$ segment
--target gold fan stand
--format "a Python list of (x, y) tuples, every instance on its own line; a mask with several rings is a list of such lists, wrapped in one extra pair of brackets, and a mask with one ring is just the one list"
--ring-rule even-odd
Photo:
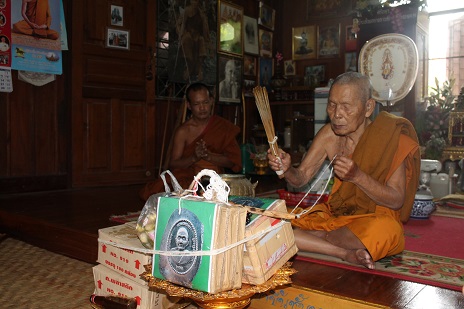
[(283, 266), (268, 280), (262, 284), (258, 285), (253, 285), (243, 284), (240, 290), (238, 289), (212, 294), (176, 285), (165, 280), (159, 279), (152, 276), (152, 265), (145, 265), (146, 271), (140, 276), (147, 281), (150, 288), (162, 290), (170, 296), (188, 298), (192, 300), (202, 308), (209, 309), (239, 309), (244, 308), (251, 303), (251, 298), (256, 294), (266, 292), (282, 285), (291, 284), (290, 276), (297, 272), (291, 266), (291, 262), (288, 262)]

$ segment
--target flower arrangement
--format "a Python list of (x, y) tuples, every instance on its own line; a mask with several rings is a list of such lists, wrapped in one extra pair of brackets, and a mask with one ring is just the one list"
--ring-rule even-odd
[(415, 126), (421, 146), (425, 147), (424, 155), (428, 159), (440, 159), (442, 152), (445, 148), (448, 136), (449, 118), (449, 113), (453, 108), (453, 104), (455, 97), (452, 93), (452, 89), (456, 80), (451, 78), (440, 87), (438, 80), (435, 78), (436, 87), (431, 87), (432, 91), (429, 97), (426, 97), (424, 103), (426, 107), (424, 110), (417, 112)]

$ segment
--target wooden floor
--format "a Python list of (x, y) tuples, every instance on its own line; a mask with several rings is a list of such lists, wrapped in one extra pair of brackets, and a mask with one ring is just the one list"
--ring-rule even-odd
[[(110, 215), (141, 210), (144, 204), (138, 197), (139, 186), (123, 186), (125, 187), (104, 188), (8, 195), (0, 196), (0, 232), (4, 232), (37, 246), (68, 256), (92, 263), (97, 260), (98, 236), (98, 229), (114, 225), (109, 219)], [(464, 308), (464, 296), (459, 292), (395, 279), (387, 277), (295, 260), (293, 266), (298, 272), (292, 276), (293, 284), (299, 286), (372, 303), (388, 308)]]

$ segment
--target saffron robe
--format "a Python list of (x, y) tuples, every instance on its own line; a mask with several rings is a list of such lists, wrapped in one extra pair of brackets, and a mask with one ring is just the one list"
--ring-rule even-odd
[(340, 181), (336, 176), (332, 191), (326, 203), (316, 205), (310, 213), (292, 221), (292, 225), (307, 230), (322, 230), (331, 231), (346, 226), (361, 240), (375, 261), (387, 256), (400, 253), (404, 248), (404, 239), (402, 223), (408, 220), (414, 202), (420, 171), (420, 155), (417, 135), (411, 123), (406, 119), (382, 111), (368, 127), (361, 138), (352, 156), (353, 160), (361, 170), (383, 184), (387, 183), (391, 176), (404, 161), (406, 169), (406, 190), (404, 205), (397, 211), (377, 204), (353, 183)]
[[(191, 143), (185, 147), (181, 158), (185, 158), (193, 156), (195, 152), (196, 145), (202, 138), (205, 142), (207, 147), (210, 152), (227, 156), (234, 164), (231, 170), (238, 173), (242, 169), (241, 156), (241, 151), (237, 141), (237, 135), (241, 132), (237, 126), (225, 119), (214, 114), (210, 119), (204, 131)], [(208, 169), (213, 170), (219, 174), (224, 173), (224, 169), (205, 160), (201, 159), (187, 168), (170, 170), (179, 183), (182, 188), (187, 189), (199, 172), (204, 169)], [(141, 190), (140, 195), (142, 199), (147, 200), (152, 194), (159, 193), (164, 191), (163, 179), (159, 178), (154, 181), (149, 183)], [(166, 181), (170, 181), (168, 176)]]
[(30, 26), (24, 19), (14, 24), (12, 29), (14, 33), (19, 33), (28, 35), (32, 35), (44, 38), (55, 40), (59, 38), (59, 32), (50, 29), (51, 23), (51, 17), (49, 4), (48, 0), (37, 0), (26, 3), (26, 10), (25, 14), (30, 22), (34, 23), (40, 26), (45, 25), (47, 26), (47, 29), (35, 29)]

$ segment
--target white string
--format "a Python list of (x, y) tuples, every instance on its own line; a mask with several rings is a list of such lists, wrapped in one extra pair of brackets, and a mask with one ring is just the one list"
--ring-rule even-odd
[(273, 140), (271, 141), (268, 140), (268, 143), (272, 145), (273, 145), (277, 142), (278, 138), (277, 136), (274, 136)]
[(335, 159), (337, 156), (336, 154), (329, 163), (323, 170), (317, 178), (313, 183), (311, 187), (308, 189), (306, 193), (292, 210), (291, 213), (293, 213), (312, 190), (316, 183), (318, 183), (321, 178), (325, 173), (330, 166), (330, 173), (326, 183), (325, 184), (323, 189), (318, 196), (318, 197), (311, 207), (306, 209), (300, 213), (296, 215), (297, 219), (311, 211), (321, 198), (327, 187), (333, 174), (333, 168), (332, 164)]
[(284, 220), (280, 220), (280, 222), (261, 231), (255, 234), (245, 238), (237, 242), (233, 243), (221, 248), (211, 250), (199, 251), (179, 251), (175, 250), (171, 251), (148, 249), (137, 247), (135, 247), (117, 243), (113, 241), (105, 240), (99, 238), (97, 242), (109, 245), (123, 249), (134, 251), (146, 254), (155, 254), (166, 256), (207, 256), (217, 255), (225, 252), (233, 248), (255, 239), (271, 231), (279, 228), (285, 224), (290, 224), (289, 222)]
[[(275, 144), (276, 144), (276, 143), (278, 139), (277, 135), (276, 137), (275, 135), (272, 141), (267, 140), (269, 141), (268, 142), (271, 146)], [(281, 175), (284, 173), (283, 170), (279, 170), (274, 172), (276, 173), (276, 174), (280, 176)], [(278, 154), (274, 153), (274, 154), (279, 161), (281, 163), (282, 163), (281, 159)], [(271, 148), (272, 150), (272, 147)]]

